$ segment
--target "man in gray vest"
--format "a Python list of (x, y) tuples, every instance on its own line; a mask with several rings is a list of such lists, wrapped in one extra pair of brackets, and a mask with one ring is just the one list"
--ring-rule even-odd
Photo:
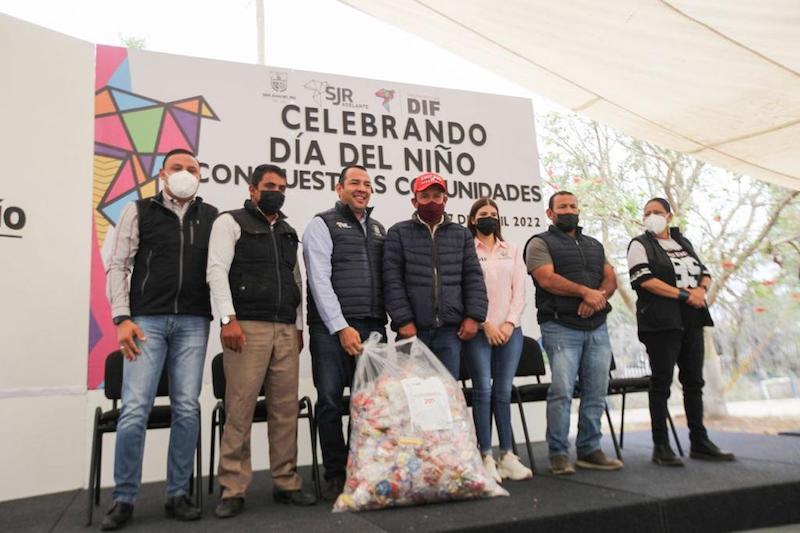
[(308, 280), (308, 317), (313, 378), (318, 397), (315, 410), (322, 449), (326, 482), (326, 499), (333, 500), (342, 492), (345, 480), (345, 468), (348, 452), (342, 432), (343, 390), (350, 384), (363, 341), (374, 331), (385, 339), (386, 314), (384, 308), (382, 281), (382, 265), (385, 230), (381, 223), (371, 218), (372, 207), (368, 207), (372, 190), (370, 178), (364, 166), (350, 165), (341, 171), (336, 189), (339, 199), (333, 208), (316, 215), (308, 225), (303, 237), (303, 252)]
[(525, 254), (527, 267), (533, 278), (536, 292), (537, 319), (540, 325), (544, 347), (549, 358), (552, 377), (547, 399), (547, 439), (549, 450), (551, 472), (557, 475), (571, 474), (575, 471), (568, 458), (571, 403), (576, 381), (579, 377), (581, 396), (576, 444), (579, 469), (617, 470), (623, 467), (622, 461), (608, 458), (601, 449), (601, 418), (604, 411), (611, 357), (611, 349), (606, 324), (606, 315), (612, 309), (607, 301), (617, 288), (614, 270), (606, 260), (603, 247), (599, 241), (583, 234), (579, 223), (579, 210), (576, 195), (566, 191), (559, 191), (551, 196), (546, 214), (552, 223), (548, 230), (531, 238), (526, 245)]

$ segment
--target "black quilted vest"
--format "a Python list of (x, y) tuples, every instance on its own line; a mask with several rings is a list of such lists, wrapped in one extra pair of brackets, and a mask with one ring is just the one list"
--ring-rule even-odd
[(292, 323), (296, 321), (296, 309), (301, 300), (300, 290), (295, 281), (294, 276), (299, 240), (296, 232), (285, 220), (283, 213), (272, 226), (248, 199), (244, 208), (229, 212), (241, 228), (241, 236), (236, 244), (234, 257), (229, 273), (230, 288), (237, 319)]
[[(332, 285), (345, 319), (373, 319), (385, 324), (387, 320), (384, 306), (382, 275), (383, 249), (386, 231), (381, 223), (371, 218), (372, 207), (368, 209), (366, 215), (366, 235), (362, 226), (348, 205), (338, 201), (335, 207), (316, 215), (324, 221), (329, 230), (333, 246), (331, 261), (332, 270), (331, 279)], [(309, 325), (322, 322), (311, 291), (307, 291)]]
[[(530, 239), (539, 238), (545, 241), (552, 259), (555, 273), (573, 282), (595, 289), (599, 288), (603, 279), (603, 272), (606, 261), (602, 244), (594, 238), (583, 235), (579, 227), (575, 238), (551, 225), (547, 231), (536, 235)], [(577, 311), (582, 299), (579, 297), (561, 296), (548, 292), (539, 285), (534, 278), (534, 283), (536, 290), (535, 300), (537, 309), (537, 321), (541, 323), (549, 321), (555, 321), (569, 327), (584, 330), (593, 330), (605, 322), (607, 313), (612, 309), (609, 304), (604, 311), (593, 314), (590, 318), (583, 318), (578, 315)]]
[(173, 211), (166, 207), (163, 192), (155, 197), (136, 201), (139, 235), (139, 246), (135, 257), (130, 286), (130, 307), (132, 315), (185, 314), (211, 317), (210, 293), (206, 280), (206, 268), (209, 238), (212, 224), (217, 215), (217, 209), (196, 197), (187, 210), (182, 221)]

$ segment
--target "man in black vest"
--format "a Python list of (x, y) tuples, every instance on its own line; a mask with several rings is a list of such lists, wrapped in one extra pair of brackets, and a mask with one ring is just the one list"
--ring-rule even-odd
[(171, 426), (168, 458), (165, 509), (168, 515), (180, 520), (200, 519), (200, 511), (187, 496), (199, 426), (199, 401), (211, 314), (211, 308), (205, 272), (209, 235), (218, 210), (196, 196), (200, 178), (200, 166), (193, 153), (177, 148), (164, 157), (160, 175), (164, 190), (153, 197), (128, 204), (122, 212), (114, 234), (114, 243), (107, 273), (108, 293), (120, 348), (124, 356), (121, 413), (118, 421), (115, 454), (113, 505), (104, 518), (101, 526), (103, 530), (120, 529), (131, 518), (141, 479), (142, 461), (146, 427), (163, 368), (169, 372)]
[(327, 485), (325, 498), (333, 500), (342, 492), (345, 480), (345, 468), (348, 452), (342, 432), (342, 401), (344, 388), (351, 385), (357, 356), (361, 351), (363, 341), (375, 331), (385, 340), (386, 315), (383, 302), (382, 265), (385, 230), (381, 223), (371, 218), (372, 208), (368, 206), (372, 190), (370, 178), (364, 167), (353, 165), (342, 169), (336, 189), (339, 199), (333, 208), (316, 215), (308, 225), (303, 237), (303, 252), (308, 280), (308, 317), (313, 376), (318, 395), (315, 411), (322, 449)]
[(222, 499), (214, 512), (218, 518), (228, 518), (239, 514), (243, 507), (245, 493), (252, 479), (250, 436), (254, 409), (262, 386), (266, 388), (270, 466), (274, 485), (273, 498), (276, 502), (297, 505), (314, 505), (315, 498), (301, 491), (302, 480), (296, 471), (299, 353), (302, 347), (301, 282), (297, 260), (298, 236), (280, 209), (284, 202), (287, 182), (285, 172), (275, 165), (260, 165), (254, 169), (249, 189), (250, 195), (243, 208), (222, 214), (214, 223), (209, 244), (208, 279), (214, 301), (221, 316), (221, 335), (226, 386), (226, 418), (220, 452), (218, 479), (223, 488)]
[(611, 349), (606, 324), (606, 315), (611, 309), (607, 302), (617, 287), (614, 270), (606, 260), (603, 247), (599, 241), (582, 234), (576, 197), (568, 191), (559, 191), (551, 196), (546, 214), (552, 223), (548, 230), (531, 238), (526, 245), (525, 256), (528, 269), (533, 278), (536, 292), (537, 319), (540, 325), (544, 347), (548, 355), (552, 376), (547, 399), (547, 432), (551, 472), (558, 475), (575, 473), (568, 457), (569, 443), (570, 410), (576, 379), (580, 379), (581, 396), (576, 444), (578, 458), (576, 465), (581, 468), (601, 470), (617, 470), (623, 467), (622, 461), (608, 458), (601, 449), (601, 418), (604, 411), (611, 357)]

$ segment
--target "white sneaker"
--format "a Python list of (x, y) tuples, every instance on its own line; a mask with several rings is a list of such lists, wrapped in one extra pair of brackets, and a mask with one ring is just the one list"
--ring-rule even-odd
[(508, 478), (512, 480), (522, 480), (532, 478), (533, 474), (532, 470), (523, 465), (515, 454), (508, 452), (501, 455), (497, 470), (502, 478)]
[(488, 476), (495, 479), (497, 483), (501, 483), (502, 479), (498, 472), (495, 461), (493, 455), (490, 453), (483, 456), (483, 464)]

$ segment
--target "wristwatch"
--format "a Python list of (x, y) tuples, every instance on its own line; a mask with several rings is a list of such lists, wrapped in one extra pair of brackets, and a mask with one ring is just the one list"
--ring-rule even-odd
[(113, 324), (115, 325), (119, 325), (125, 321), (130, 319), (131, 317), (128, 315), (118, 315), (120, 316), (113, 317)]
[(234, 320), (236, 319), (235, 315), (227, 315), (222, 317), (221, 316), (220, 322), (221, 326), (224, 326), (229, 324)]

